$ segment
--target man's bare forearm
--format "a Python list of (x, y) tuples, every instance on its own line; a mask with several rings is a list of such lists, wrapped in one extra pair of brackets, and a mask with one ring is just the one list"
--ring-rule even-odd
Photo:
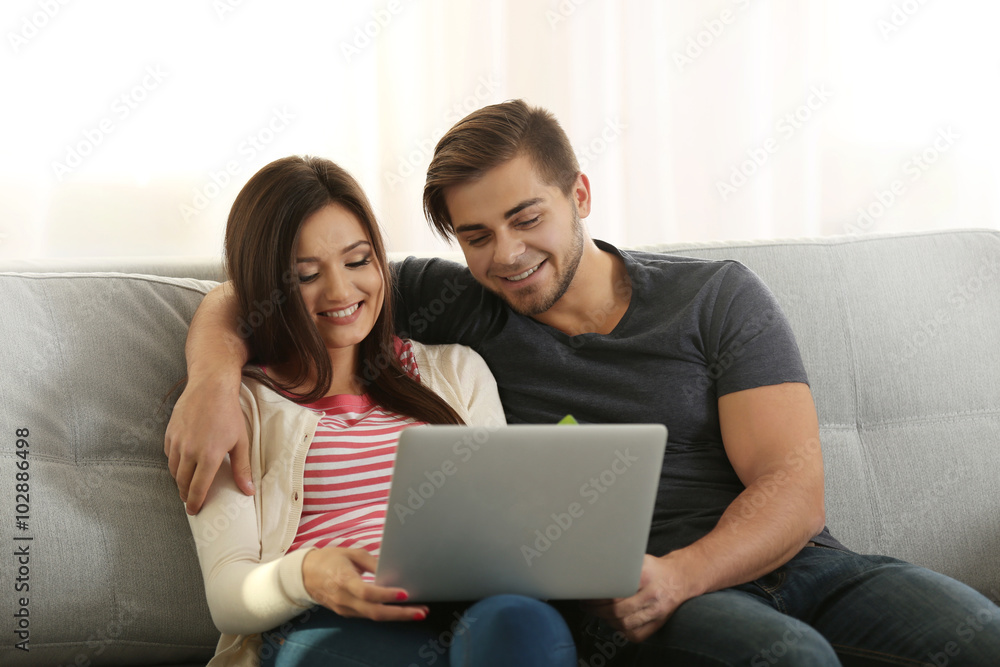
[(719, 399), (720, 426), (727, 455), (735, 471), (746, 487), (728, 507), (713, 530), (690, 546), (668, 555), (688, 572), (688, 584), (695, 584), (695, 595), (751, 581), (773, 570), (800, 551), (808, 540), (822, 531), (825, 522), (823, 465), (817, 416), (809, 387), (803, 383), (784, 383), (727, 394)]
[(231, 291), (230, 283), (226, 282), (215, 288), (207, 294), (195, 313), (189, 328), (185, 349), (189, 382), (201, 382), (214, 381), (238, 387), (241, 370), (248, 360), (249, 352), (245, 339), (239, 336), (236, 325), (237, 315), (236, 300)]
[(695, 585), (694, 594), (701, 594), (750, 581), (776, 569), (797, 553), (809, 539), (821, 532), (825, 521), (821, 486), (791, 477), (786, 470), (780, 469), (774, 473), (762, 477), (749, 486), (727, 509), (717, 525), (709, 534), (687, 547), (671, 554), (690, 577), (686, 583)]

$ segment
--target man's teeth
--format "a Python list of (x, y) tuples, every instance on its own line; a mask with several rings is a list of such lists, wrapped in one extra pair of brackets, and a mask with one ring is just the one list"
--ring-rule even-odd
[(342, 310), (330, 311), (320, 313), (321, 316), (338, 318), (341, 317), (346, 317), (354, 313), (359, 307), (361, 303), (357, 303), (352, 306)]
[(524, 279), (536, 271), (540, 267), (536, 266), (522, 273), (512, 277), (508, 277), (507, 280), (512, 281), (519, 281)]

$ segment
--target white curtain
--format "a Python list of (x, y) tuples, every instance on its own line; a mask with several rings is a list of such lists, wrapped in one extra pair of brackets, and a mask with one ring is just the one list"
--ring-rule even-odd
[(619, 244), (787, 237), (972, 226), (1000, 228), (998, 192), (1000, 42), (995, 37), (1000, 5), (986, 0), (714, 0), (707, 2), (672, 0), (382, 0), (343, 2), (296, 0), (91, 0), (6, 0), (0, 10), (3, 146), (0, 157), (0, 256), (219, 255), (227, 211), (245, 179), (269, 161), (290, 154), (319, 154), (344, 165), (359, 179), (376, 206), (393, 251), (436, 252), (446, 247), (428, 231), (419, 206), (423, 176), (435, 142), (450, 125), (478, 106), (518, 97), (553, 111), (570, 135), (594, 190), (591, 235)]

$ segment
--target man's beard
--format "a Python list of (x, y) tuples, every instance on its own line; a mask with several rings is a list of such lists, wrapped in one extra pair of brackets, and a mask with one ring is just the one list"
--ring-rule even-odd
[(515, 312), (530, 317), (542, 314), (552, 308), (566, 292), (571, 284), (579, 267), (583, 252), (583, 233), (581, 220), (575, 206), (573, 211), (573, 235), (572, 242), (565, 255), (560, 258), (563, 269), (562, 275), (557, 276), (557, 283), (554, 289), (547, 295), (538, 293), (541, 288), (530, 290), (524, 290), (528, 293), (519, 298), (517, 303), (513, 302), (508, 295), (502, 292), (496, 292)]

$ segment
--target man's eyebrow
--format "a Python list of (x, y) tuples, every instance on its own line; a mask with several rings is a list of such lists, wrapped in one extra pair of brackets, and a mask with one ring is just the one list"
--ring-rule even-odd
[(504, 214), (504, 219), (509, 219), (524, 209), (542, 202), (544, 198), (538, 197), (526, 200), (525, 200), (509, 210)]
[[(508, 211), (504, 213), (504, 219), (509, 219), (521, 211), (529, 207), (543, 202), (545, 198), (537, 197), (519, 203)], [(455, 226), (454, 230), (455, 234), (459, 233), (479, 231), (487, 227), (481, 223), (468, 223)]]
[[(346, 247), (340, 254), (346, 254), (363, 245), (372, 245), (366, 240), (359, 240)], [(320, 259), (316, 257), (302, 257), (296, 259), (296, 263), (319, 263)]]

